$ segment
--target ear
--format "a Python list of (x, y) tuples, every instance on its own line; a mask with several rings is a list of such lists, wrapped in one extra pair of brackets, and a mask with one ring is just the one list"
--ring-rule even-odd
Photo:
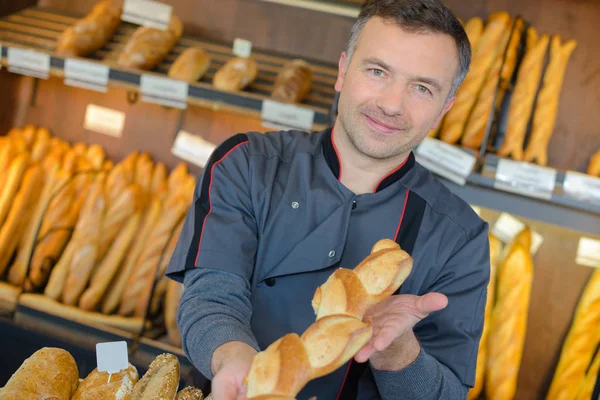
[(434, 124), (431, 129), (436, 129), (445, 115), (452, 107), (456, 99), (456, 96), (453, 96), (452, 98), (447, 101), (444, 107), (440, 113), (438, 117), (434, 122)]
[(347, 65), (347, 54), (344, 50), (344, 52), (342, 52), (338, 63), (338, 72), (337, 79), (335, 85), (335, 89), (338, 93), (342, 91), (343, 82), (346, 71)]

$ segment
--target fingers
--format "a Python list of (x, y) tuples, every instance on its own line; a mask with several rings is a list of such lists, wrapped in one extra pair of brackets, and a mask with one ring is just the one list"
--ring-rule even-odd
[(440, 310), (446, 307), (448, 303), (448, 300), (446, 296), (440, 293), (431, 292), (416, 298), (415, 304), (415, 308), (419, 313), (423, 314), (423, 318), (432, 312)]
[(375, 351), (375, 349), (371, 344), (370, 342), (366, 345), (355, 355), (354, 360), (359, 363), (363, 363), (367, 361)]

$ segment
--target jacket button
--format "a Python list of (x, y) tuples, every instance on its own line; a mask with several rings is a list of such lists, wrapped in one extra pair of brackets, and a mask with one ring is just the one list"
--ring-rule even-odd
[(270, 287), (273, 287), (276, 283), (276, 279), (274, 278), (269, 278), (265, 280), (266, 285)]
[(336, 252), (333, 250), (331, 250), (328, 255), (331, 259), (332, 258), (335, 256)]
[(357, 208), (357, 204), (356, 200), (353, 200), (352, 204), (352, 208), (353, 210)]

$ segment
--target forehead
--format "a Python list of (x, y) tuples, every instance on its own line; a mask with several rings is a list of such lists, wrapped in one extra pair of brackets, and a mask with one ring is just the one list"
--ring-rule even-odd
[(390, 21), (375, 17), (368, 20), (361, 33), (355, 50), (356, 62), (360, 62), (366, 58), (378, 58), (385, 62), (401, 73), (437, 78), (444, 82), (448, 81), (451, 83), (458, 71), (459, 65), (457, 47), (453, 38), (447, 34), (427, 32), (411, 32)]

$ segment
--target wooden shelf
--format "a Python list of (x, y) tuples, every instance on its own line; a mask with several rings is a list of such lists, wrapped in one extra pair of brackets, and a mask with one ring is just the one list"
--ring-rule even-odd
[(302, 8), (314, 11), (353, 18), (357, 18), (360, 12), (360, 8), (365, 1), (366, 0), (261, 0), (261, 1), (284, 5), (287, 6)]
[[(178, 42), (163, 62), (151, 71), (145, 71), (121, 68), (116, 63), (118, 56), (138, 26), (123, 21), (111, 41), (85, 60), (110, 66), (109, 79), (109, 86), (139, 92), (141, 75), (146, 74), (165, 77), (172, 63), (187, 47), (202, 47), (212, 59), (210, 69), (201, 80), (189, 85), (188, 103), (217, 110), (228, 110), (260, 119), (264, 100), (269, 99), (277, 74), (289, 57), (253, 50), (252, 57), (258, 64), (259, 71), (256, 81), (243, 91), (229, 92), (218, 90), (211, 83), (216, 71), (230, 59), (235, 57), (229, 44), (217, 43), (184, 36)], [(51, 76), (63, 77), (65, 58), (54, 54), (57, 39), (62, 32), (82, 17), (47, 8), (32, 7), (0, 19), (0, 43), (2, 47), (1, 60), (3, 65), (7, 65), (7, 47), (25, 48), (50, 55)], [(294, 105), (314, 112), (314, 129), (321, 129), (330, 124), (330, 114), (336, 95), (334, 88), (337, 75), (337, 67), (307, 60), (311, 63), (313, 74), (312, 90), (304, 101)]]

